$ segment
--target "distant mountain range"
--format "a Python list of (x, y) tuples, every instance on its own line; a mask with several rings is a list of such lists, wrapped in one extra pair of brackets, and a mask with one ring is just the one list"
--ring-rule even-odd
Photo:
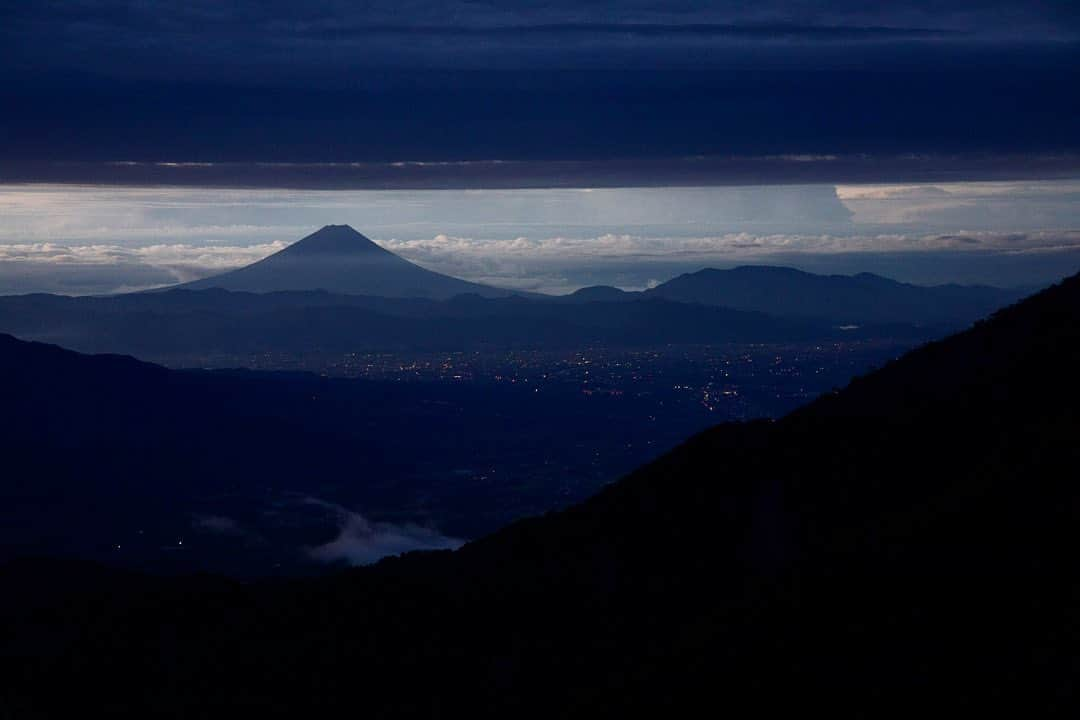
[[(901, 283), (868, 273), (853, 276), (817, 275), (785, 267), (745, 266), (727, 270), (706, 269), (680, 276), (639, 294), (602, 286), (582, 289), (565, 298), (570, 301), (613, 302), (641, 298), (653, 298), (844, 324), (872, 324), (895, 323), (930, 325), (968, 323), (1022, 297), (1020, 292), (989, 287), (949, 285), (929, 287)], [(474, 283), (426, 270), (384, 249), (347, 225), (329, 225), (261, 261), (240, 269), (180, 286), (192, 290), (216, 288), (242, 292), (325, 291), (334, 294), (445, 300), (464, 293), (492, 298), (513, 295), (510, 291)]]
[(162, 292), (107, 297), (15, 296), (0, 298), (0, 330), (22, 338), (59, 344), (79, 351), (123, 353), (172, 365), (176, 356), (208, 353), (427, 351), (523, 348), (532, 349), (562, 349), (593, 345), (628, 347), (664, 344), (707, 344), (761, 342), (796, 342), (877, 337), (914, 340), (932, 335), (926, 329), (907, 325), (871, 326), (842, 329), (828, 322), (774, 316), (719, 307), (678, 303), (656, 298), (640, 298), (634, 302), (567, 303), (511, 297), (494, 299), (465, 294), (443, 301), (352, 296), (312, 292), (254, 294), (219, 290)]
[[(109, 708), (113, 716), (233, 716), (242, 711), (328, 715), (358, 709), (376, 717), (455, 716), (515, 717), (680, 716), (745, 708), (770, 717), (824, 707), (837, 716), (909, 717), (929, 707), (952, 714), (1075, 716), (1080, 682), (1080, 573), (1073, 550), (1080, 544), (1075, 468), (1080, 464), (1080, 275), (943, 341), (930, 344), (778, 421), (718, 426), (567, 511), (520, 522), (458, 551), (415, 554), (316, 582), (241, 584), (203, 578), (161, 580), (32, 561), (7, 567), (0, 627), (4, 701), (17, 715), (50, 716), (69, 706)], [(251, 450), (291, 457), (289, 447), (262, 443)], [(86, 414), (89, 396), (70, 400)]]
[(1014, 292), (984, 287), (917, 287), (874, 276), (820, 276), (785, 268), (755, 267), (704, 271), (678, 277), (651, 290), (635, 293), (608, 287), (586, 288), (567, 296), (520, 295), (433, 273), (384, 250), (347, 226), (328, 226), (276, 254), (240, 270), (163, 291), (103, 297), (35, 295), (0, 297), (0, 332), (89, 352), (126, 353), (172, 365), (179, 357), (213, 353), (456, 350), (484, 348), (565, 348), (590, 344), (618, 346), (804, 341), (876, 337), (926, 339), (970, 323), (1017, 298)]
[(580, 290), (572, 296), (581, 301), (614, 301), (641, 298), (661, 298), (669, 301), (724, 307), (773, 315), (831, 322), (837, 324), (879, 324), (898, 323), (933, 326), (966, 324), (1021, 298), (1022, 292), (991, 287), (954, 285), (922, 286), (903, 283), (869, 273), (854, 275), (818, 275), (786, 267), (764, 266), (741, 266), (729, 270), (707, 269), (683, 275), (639, 293), (628, 293), (615, 288), (600, 286)]

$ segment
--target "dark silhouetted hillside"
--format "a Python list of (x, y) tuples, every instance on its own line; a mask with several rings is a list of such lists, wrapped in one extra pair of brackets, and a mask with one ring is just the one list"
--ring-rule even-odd
[[(24, 339), (54, 343), (80, 351), (122, 353), (173, 365), (179, 357), (264, 353), (457, 351), (483, 349), (562, 349), (586, 346), (634, 347), (672, 344), (783, 343), (871, 338), (926, 340), (975, 321), (1015, 298), (1012, 292), (988, 287), (918, 287), (867, 274), (855, 276), (819, 276), (787, 268), (747, 267), (728, 271), (706, 270), (677, 278), (646, 292), (627, 292), (611, 287), (590, 287), (562, 297), (513, 295), (431, 273), (382, 249), (346, 226), (329, 226), (273, 256), (241, 270), (171, 290), (102, 297), (67, 297), (42, 294), (0, 297), (0, 330)], [(324, 273), (339, 278), (332, 283), (313, 280)], [(405, 291), (425, 284), (425, 292)]]
[(178, 355), (222, 353), (470, 350), (480, 348), (520, 348), (561, 349), (595, 345), (624, 347), (686, 343), (798, 342), (875, 337), (922, 339), (936, 332), (899, 323), (841, 330), (828, 322), (769, 316), (761, 313), (674, 302), (631, 294), (589, 302), (571, 302), (518, 297), (486, 298), (470, 292), (442, 301), (412, 298), (386, 298), (311, 292), (252, 293), (217, 290), (183, 290), (103, 297), (13, 296), (0, 298), (0, 330), (25, 339), (54, 343), (84, 352), (124, 353), (169, 364)]
[(710, 411), (694, 401), (664, 403), (648, 395), (584, 394), (577, 383), (409, 382), (332, 379), (297, 373), (174, 371), (121, 356), (91, 356), (0, 335), (0, 457), (0, 561), (27, 554), (64, 555), (165, 572), (205, 569), (247, 577), (318, 570), (320, 561), (307, 550), (334, 541), (353, 509), (373, 523), (413, 524), (454, 537), (479, 537), (519, 518), (570, 504), (710, 423)]
[(568, 302), (621, 302), (636, 299), (637, 293), (629, 292), (610, 286), (591, 286), (581, 288), (570, 294), (559, 299)]
[[(1074, 716), (1080, 677), (1080, 572), (1076, 563), (1080, 507), (1075, 468), (1080, 464), (1080, 277), (1074, 277), (954, 337), (927, 346), (777, 422), (717, 426), (570, 510), (520, 522), (456, 552), (416, 554), (331, 578), (275, 585), (191, 586), (188, 592), (152, 580), (124, 579), (124, 595), (110, 594), (75, 574), (71, 594), (23, 604), (9, 596), (2, 626), (8, 706), (45, 714), (75, 699), (84, 707), (107, 707), (114, 716), (231, 716), (244, 711), (273, 715), (361, 712), (375, 716), (597, 717), (828, 713), (848, 718), (921, 714)], [(8, 585), (37, 586), (34, 566), (12, 569)]]
[(764, 266), (743, 266), (728, 270), (707, 269), (679, 276), (645, 292), (649, 296), (680, 302), (698, 303), (783, 316), (823, 319), (842, 324), (910, 323), (914, 324), (963, 326), (1019, 299), (1020, 292), (982, 286), (945, 285), (926, 287), (902, 283), (869, 273), (854, 275), (819, 275), (784, 267)]

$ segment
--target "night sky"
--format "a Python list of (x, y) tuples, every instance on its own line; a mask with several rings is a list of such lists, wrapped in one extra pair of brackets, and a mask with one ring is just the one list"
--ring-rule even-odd
[(1075, 171), (1080, 146), (1075, 117), (1080, 105), (1080, 7), (1075, 2), (963, 1), (890, 3), (770, 1), (762, 2), (451, 2), (384, 0), (368, 3), (89, 1), (0, 3), (0, 158), (0, 180), (162, 182), (310, 186), (475, 186), (568, 185), (581, 178), (594, 185), (738, 182), (932, 179), (929, 166), (954, 178), (1056, 177)]

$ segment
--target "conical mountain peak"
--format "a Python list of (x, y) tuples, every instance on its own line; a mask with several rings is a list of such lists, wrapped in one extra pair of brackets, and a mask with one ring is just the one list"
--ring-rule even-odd
[(301, 239), (285, 250), (290, 254), (322, 254), (326, 253), (345, 254), (372, 252), (384, 253), (388, 252), (349, 225), (326, 225), (317, 231)]
[(335, 293), (395, 297), (412, 297), (445, 299), (468, 293), (491, 297), (503, 297), (509, 292), (433, 272), (412, 263), (375, 243), (348, 225), (327, 225), (278, 252), (251, 265), (213, 277), (191, 282), (182, 287), (195, 290), (213, 288), (260, 293), (283, 291), (307, 291), (320, 290)]

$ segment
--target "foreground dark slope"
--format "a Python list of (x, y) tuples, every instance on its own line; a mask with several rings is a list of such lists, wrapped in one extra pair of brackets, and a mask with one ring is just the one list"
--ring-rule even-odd
[(1073, 278), (959, 335), (925, 347), (776, 423), (719, 426), (570, 511), (516, 524), (457, 553), (419, 554), (326, 580), (280, 585), (228, 586), (131, 578), (73, 581), (76, 602), (53, 590), (65, 573), (46, 564), (10, 567), (5, 580), (39, 602), (8, 597), (3, 629), (9, 704), (28, 713), (72, 700), (124, 714), (226, 714), (242, 708), (278, 713), (350, 710), (375, 715), (609, 715), (624, 711), (670, 713), (703, 707), (712, 713), (814, 708), (873, 717), (924, 710), (1042, 714), (1073, 710), (1080, 671), (1080, 573), (1074, 557), (1080, 496), (1076, 486), (1080, 345), (1080, 278)]

